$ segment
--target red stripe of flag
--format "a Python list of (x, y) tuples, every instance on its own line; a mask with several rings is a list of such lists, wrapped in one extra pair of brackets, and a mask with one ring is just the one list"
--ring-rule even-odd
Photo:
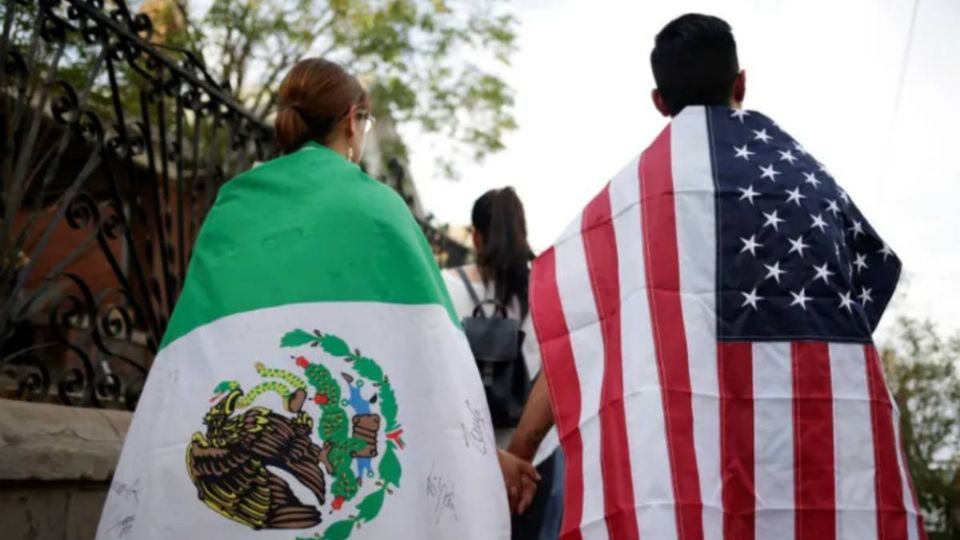
[(905, 448), (901, 439), (897, 447), (899, 453), (900, 465), (906, 476), (907, 487), (910, 491), (910, 495), (913, 502), (913, 507), (916, 511), (916, 524), (918, 536), (918, 540), (927, 540), (928, 536), (925, 529), (923, 517), (920, 504), (906, 458)]
[(718, 347), (718, 363), (720, 388), (721, 440), (721, 466), (722, 494), (724, 513), (724, 538), (743, 540), (753, 540), (755, 536), (755, 512), (756, 508), (754, 454), (754, 412), (752, 343), (721, 343)]
[[(927, 540), (927, 536), (923, 520), (923, 516), (920, 509), (920, 505), (906, 459), (906, 454), (901, 437), (896, 447), (900, 467), (906, 477), (906, 487), (909, 491), (913, 503), (913, 507), (916, 511), (916, 525), (918, 536), (918, 540)], [(871, 354), (875, 359), (876, 364), (882, 368), (879, 357), (875, 345), (867, 345), (868, 349), (868, 362)], [(890, 403), (893, 404), (893, 398), (884, 382), (883, 389), (887, 395)], [(895, 426), (894, 436), (896, 442), (896, 429), (900, 426)], [(881, 369), (878, 373), (883, 373)]]
[(795, 486), (795, 540), (830, 540), (836, 537), (834, 444), (832, 390), (828, 344), (821, 342), (794, 342), (792, 346), (792, 355), (794, 419)]
[(564, 496), (564, 508), (560, 540), (582, 540), (580, 526), (582, 517), (584, 492), (583, 467), (583, 443), (579, 427), (581, 403), (580, 386), (567, 324), (565, 319), (556, 277), (556, 254), (552, 247), (540, 256), (533, 266), (531, 276), (531, 310), (541, 351), (543, 366), (550, 389), (552, 409), (563, 448), (565, 461)]
[(623, 380), (618, 255), (608, 186), (585, 208), (582, 226), (582, 235), (588, 270), (602, 332), (604, 351), (604, 367), (599, 409), (601, 437), (600, 449), (605, 515), (610, 540), (635, 540), (639, 538), (633, 494), (632, 476), (623, 397)]
[(871, 412), (876, 475), (875, 481), (878, 533), (879, 540), (899, 540), (907, 538), (907, 522), (904, 504), (904, 495), (897, 452), (894, 428), (892, 406), (885, 384), (876, 350), (872, 345), (864, 346), (866, 362), (866, 373), (871, 405)]
[(643, 154), (640, 161), (642, 224), (647, 288), (663, 404), (664, 416), (677, 516), (678, 540), (703, 540), (702, 503), (693, 434), (693, 416), (687, 345), (681, 305), (677, 225), (675, 212), (670, 143), (671, 128), (667, 127)]

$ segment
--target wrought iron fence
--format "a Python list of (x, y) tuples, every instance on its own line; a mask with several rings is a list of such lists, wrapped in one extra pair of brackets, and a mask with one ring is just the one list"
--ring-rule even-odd
[[(1, 0), (3, 31), (0, 46), (0, 159), (0, 396), (85, 406), (133, 408), (179, 292), (198, 228), (223, 181), (275, 153), (271, 131), (207, 74), (198, 58), (188, 52), (167, 50), (150, 42), (153, 29), (149, 17), (130, 11), (122, 0), (105, 5), (102, 0)], [(428, 236), (442, 252), (444, 239), (424, 223)]]

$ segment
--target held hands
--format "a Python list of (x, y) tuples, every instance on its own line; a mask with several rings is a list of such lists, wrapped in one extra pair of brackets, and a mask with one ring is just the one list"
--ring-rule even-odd
[(508, 494), (511, 513), (521, 514), (528, 508), (534, 497), (540, 477), (533, 465), (503, 450), (498, 450), (498, 456)]
[(508, 452), (499, 450), (499, 459), (509, 497), (511, 511), (518, 514), (524, 512), (532, 502), (540, 477), (531, 463), (544, 436), (553, 424), (553, 417), (546, 380), (542, 373), (534, 384), (517, 428), (514, 433)]

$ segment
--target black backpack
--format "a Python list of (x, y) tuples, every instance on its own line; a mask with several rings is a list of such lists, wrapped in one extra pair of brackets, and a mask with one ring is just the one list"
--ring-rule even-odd
[[(458, 273), (463, 281), (475, 305), (472, 316), (466, 317), (461, 321), (481, 376), (494, 428), (509, 428), (517, 425), (530, 389), (530, 381), (521, 347), (526, 334), (521, 329), (521, 322), (507, 317), (505, 305), (493, 300), (482, 301), (463, 269), (457, 268)], [(494, 314), (488, 317), (483, 309), (484, 305), (493, 305)]]

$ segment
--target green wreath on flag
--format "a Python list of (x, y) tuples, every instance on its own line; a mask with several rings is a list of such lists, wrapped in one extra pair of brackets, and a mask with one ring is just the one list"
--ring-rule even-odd
[[(322, 534), (313, 536), (324, 540), (347, 540), (357, 527), (374, 519), (382, 509), (387, 495), (400, 486), (401, 466), (396, 454), (398, 449), (403, 449), (402, 430), (397, 420), (398, 408), (396, 398), (388, 377), (374, 360), (364, 356), (356, 349), (352, 350), (345, 341), (334, 335), (297, 329), (286, 334), (281, 341), (281, 347), (298, 347), (303, 346), (320, 347), (328, 354), (348, 362), (355, 373), (378, 388), (380, 411), (386, 424), (387, 447), (377, 467), (379, 476), (376, 490), (366, 496), (356, 507), (356, 513), (333, 523)], [(325, 368), (316, 364), (309, 364), (305, 369), (308, 381), (319, 389), (330, 383), (324, 374)], [(317, 430), (328, 433), (340, 426), (321, 426)], [(335, 413), (330, 418), (343, 417)], [(335, 407), (344, 403), (330, 403)], [(311, 540), (299, 536), (297, 540)], [(338, 489), (332, 487), (335, 496)], [(320, 424), (327, 418), (324, 414)]]
[[(305, 353), (292, 357), (302, 374), (256, 362), (255, 369), (263, 381), (245, 391), (238, 381), (221, 381), (214, 389), (213, 403), (203, 420), (207, 432), (195, 432), (187, 448), (186, 468), (202, 502), (221, 515), (255, 529), (313, 529), (322, 523), (320, 508), (301, 501), (285, 481), (269, 468), (274, 467), (288, 472), (324, 505), (328, 494), (334, 497), (330, 505), (332, 515), (365, 493), (346, 518), (333, 522), (321, 533), (300, 540), (347, 540), (355, 529), (377, 518), (388, 496), (399, 488), (402, 471), (397, 453), (404, 449), (396, 396), (389, 379), (375, 360), (368, 358), (335, 335), (296, 329), (285, 334), (280, 341), (281, 348), (320, 347), (327, 355), (346, 362), (346, 372), (308, 359)], [(266, 393), (278, 394), (291, 417), (254, 403)], [(319, 409), (316, 419), (303, 408), (311, 400)], [(383, 451), (379, 452), (381, 430), (385, 433)], [(374, 482), (372, 491), (363, 482)]]

